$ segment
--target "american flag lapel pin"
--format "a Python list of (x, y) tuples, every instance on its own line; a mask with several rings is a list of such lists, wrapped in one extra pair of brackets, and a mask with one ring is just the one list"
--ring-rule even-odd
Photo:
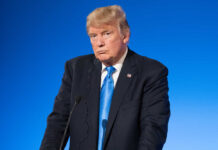
[(132, 74), (128, 73), (127, 74), (127, 78), (131, 78), (132, 76)]

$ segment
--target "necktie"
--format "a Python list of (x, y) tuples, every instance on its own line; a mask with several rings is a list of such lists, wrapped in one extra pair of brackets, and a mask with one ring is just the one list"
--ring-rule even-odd
[(108, 117), (110, 109), (110, 106), (113, 94), (114, 86), (114, 82), (112, 78), (112, 75), (115, 70), (116, 69), (112, 66), (108, 67), (106, 67), (107, 73), (107, 74), (103, 82), (103, 83), (100, 94), (100, 103), (99, 120), (99, 131), (98, 146), (98, 150), (102, 150), (104, 137), (106, 129), (107, 121), (108, 121)]

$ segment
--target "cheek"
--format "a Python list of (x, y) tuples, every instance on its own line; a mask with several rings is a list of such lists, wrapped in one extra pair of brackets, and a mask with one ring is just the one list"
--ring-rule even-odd
[(113, 53), (117, 53), (117, 52), (121, 47), (121, 41), (119, 40), (113, 40), (115, 41), (111, 41), (110, 44), (110, 48), (111, 48)]
[(96, 51), (96, 47), (93, 45), (92, 44), (92, 49), (95, 55), (97, 55)]
[(95, 47), (94, 43), (91, 42), (92, 47), (94, 48)]
[(93, 51), (95, 52), (97, 48), (97, 46), (96, 45), (91, 43)]
[(107, 42), (107, 46), (112, 47), (119, 47), (121, 42), (119, 39), (112, 39)]

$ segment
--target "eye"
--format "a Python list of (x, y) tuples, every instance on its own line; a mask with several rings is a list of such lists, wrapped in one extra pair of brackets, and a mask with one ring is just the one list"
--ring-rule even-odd
[(90, 34), (89, 37), (90, 39), (94, 39), (98, 36), (95, 34)]
[(107, 32), (104, 34), (109, 35), (110, 35), (111, 32)]
[(106, 39), (107, 38), (111, 36), (111, 32), (107, 31), (108, 32), (104, 32), (103, 35)]

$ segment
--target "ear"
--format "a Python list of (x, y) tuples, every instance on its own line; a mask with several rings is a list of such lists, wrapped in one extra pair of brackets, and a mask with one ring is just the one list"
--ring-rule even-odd
[(130, 32), (128, 31), (124, 33), (123, 36), (123, 42), (124, 44), (128, 44), (130, 37)]

